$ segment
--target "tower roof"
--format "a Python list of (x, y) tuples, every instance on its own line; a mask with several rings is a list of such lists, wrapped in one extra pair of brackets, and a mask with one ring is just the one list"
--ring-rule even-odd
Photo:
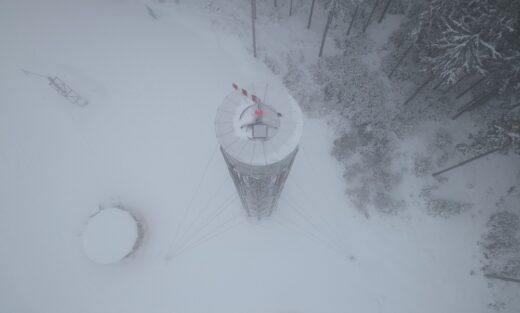
[(301, 136), (303, 125), (302, 113), (296, 101), (285, 92), (283, 96), (279, 96), (274, 100), (264, 103), (254, 95), (251, 99), (242, 93), (235, 91), (224, 98), (216, 113), (215, 122), (215, 128), (217, 139), (222, 148), (233, 158), (243, 163), (258, 166), (273, 164), (284, 159), (288, 155), (295, 150), (298, 145)]

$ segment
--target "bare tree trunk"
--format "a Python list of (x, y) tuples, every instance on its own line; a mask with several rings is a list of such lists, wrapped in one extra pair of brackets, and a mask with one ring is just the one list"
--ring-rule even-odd
[(481, 100), (481, 99), (487, 95), (486, 93), (482, 93), (480, 94), (469, 101), (462, 106), (460, 107), (459, 111), (462, 111), (470, 106), (476, 102)]
[(429, 83), (433, 80), (433, 75), (430, 75), (427, 80), (423, 82), (423, 84), (418, 87), (415, 91), (403, 104), (403, 105), (407, 105), (412, 99), (414, 99), (417, 94)]
[(434, 104), (436, 103), (434, 102), (429, 103), (426, 107), (425, 107), (421, 110), (418, 112), (421, 114), (423, 113)]
[(307, 29), (310, 29), (311, 25), (312, 18), (315, 2), (315, 0), (312, 0), (310, 13), (309, 16), (308, 20)]
[(393, 0), (388, 0), (386, 3), (386, 4), (382, 13), (378, 21), (378, 23), (382, 23), (381, 22), (384, 18), (389, 7), (392, 1)]
[(379, 0), (375, 0), (373, 7), (366, 23), (363, 29), (363, 32), (365, 32), (369, 25), (371, 21), (372, 17), (379, 2)]
[(484, 76), (470, 86), (462, 92), (456, 96), (456, 99), (458, 99), (465, 95), (467, 93), (472, 89), (474, 88), (482, 82), (486, 77)]
[(495, 274), (484, 274), (484, 276), (488, 278), (492, 278), (501, 280), (505, 281), (512, 282), (520, 283), (520, 279), (511, 278), (507, 277), (500, 276)]
[(289, 12), (289, 16), (292, 16), (292, 10), (293, 4), (293, 0), (290, 0)]
[(481, 158), (496, 152), (502, 149), (504, 147), (499, 147), (501, 148), (497, 148), (487, 151), (476, 156), (466, 160), (454, 165), (440, 171), (436, 172), (432, 174), (433, 177), (437, 176), (441, 174), (449, 171), (467, 164)]
[(477, 101), (470, 106), (469, 106), (460, 114), (471, 111), (475, 109), (480, 106), (484, 105), (485, 104), (489, 101), (495, 97), (498, 92), (498, 87), (497, 89), (492, 91), (489, 93), (483, 98)]
[(324, 45), (327, 33), (331, 22), (333, 18), (334, 14), (333, 10), (331, 9), (329, 12), (326, 24), (322, 38), (319, 53), (319, 57), (321, 57), (323, 52)]
[(467, 74), (465, 75), (460, 78), (453, 84), (446, 89), (445, 88), (444, 92), (448, 92), (460, 84), (462, 81), (471, 76), (470, 74)]
[(484, 93), (476, 97), (469, 102), (461, 108), (457, 114), (452, 117), (453, 121), (454, 120), (464, 113), (472, 110), (479, 106), (484, 104), (494, 97), (494, 95), (498, 92), (498, 88), (497, 88), (487, 93)]
[(257, 57), (256, 48), (256, 41), (255, 24), (256, 0), (251, 0), (251, 4), (252, 16), (251, 15), (252, 21), (252, 26), (253, 44), (253, 49), (255, 59)]
[(439, 88), (444, 81), (442, 78), (432, 89), (433, 90), (435, 90)]
[(414, 45), (413, 46), (413, 42), (408, 49), (407, 47), (407, 49), (403, 54), (394, 67), (391, 71), (388, 77), (391, 78), (391, 77), (395, 71), (404, 60), (409, 52), (410, 52)]
[(349, 35), (352, 27), (354, 23), (356, 17), (358, 13), (359, 7), (359, 5), (356, 6), (356, 7), (352, 18), (347, 31), (347, 36)]
[(158, 17), (157, 16), (151, 7), (147, 5), (145, 5), (146, 8), (149, 14), (153, 19), (158, 20)]

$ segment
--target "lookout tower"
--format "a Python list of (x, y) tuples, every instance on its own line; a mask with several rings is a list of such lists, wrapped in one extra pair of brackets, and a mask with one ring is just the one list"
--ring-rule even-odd
[(241, 200), (242, 205), (249, 215), (260, 219), (271, 214), (277, 203), (297, 152), (302, 131), (303, 123), (301, 110), (293, 98), (287, 93), (268, 104), (246, 90), (233, 84), (234, 91), (227, 96), (217, 110), (215, 121), (215, 129), (218, 142), (222, 153)]

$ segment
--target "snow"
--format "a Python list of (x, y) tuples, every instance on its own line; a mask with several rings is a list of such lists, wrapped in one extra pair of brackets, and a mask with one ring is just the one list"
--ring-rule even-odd
[[(342, 166), (329, 155), (336, 135), (323, 119), (306, 119), (299, 150), (275, 215), (259, 223), (247, 219), (236, 198), (236, 193), (215, 140), (214, 117), (220, 102), (231, 92), (231, 83), (239, 82), (268, 102), (277, 98), (274, 90), (285, 92), (281, 78), (251, 55), (247, 24), (222, 12), (250, 12), (246, 1), (148, 3), (160, 19), (152, 19), (141, 1), (4, 0), (0, 4), (0, 82), (0, 248), (0, 312), (252, 312), (308, 312), (463, 313), (488, 312), (493, 296), (480, 272), (479, 241), (484, 214), (474, 210), (476, 227), (465, 214), (448, 220), (434, 218), (425, 214), (415, 191), (419, 185), (410, 179), (400, 192), (413, 194), (409, 200), (413, 205), (404, 217), (376, 216), (367, 219), (347, 200)], [(147, 224), (147, 241), (130, 262), (107, 267), (87, 260), (82, 249), (82, 230), (100, 203), (129, 203)], [(280, 54), (293, 44), (311, 48), (305, 52), (314, 55), (321, 31), (315, 26), (310, 34), (294, 30), (304, 25), (308, 10), (298, 2), (286, 32), (280, 23), (270, 23), (272, 37), (259, 25), (259, 55), (267, 50), (262, 41), (277, 47)], [(21, 68), (61, 78), (90, 101), (83, 109), (69, 103), (38, 77), (22, 75)], [(477, 179), (475, 190), (467, 194), (492, 205), (485, 182)], [(505, 159), (497, 158), (495, 170), (502, 173), (508, 169)], [(468, 181), (450, 178), (463, 194)], [(317, 11), (312, 25), (325, 24)], [(409, 155), (399, 160), (410, 167)], [(261, 93), (268, 82), (270, 87), (266, 97)], [(504, 178), (497, 190), (508, 184)], [(406, 149), (416, 150), (412, 143)]]
[(375, 47), (379, 48), (384, 45), (392, 34), (398, 27), (402, 21), (404, 17), (403, 15), (387, 14), (383, 20), (379, 23), (372, 23), (367, 29), (367, 33), (368, 37), (372, 40), (375, 45)]
[(84, 251), (88, 258), (97, 263), (103, 264), (118, 263), (131, 254), (138, 237), (137, 221), (132, 216), (129, 212), (115, 207), (101, 210), (89, 219), (89, 221), (82, 236), (83, 247)]

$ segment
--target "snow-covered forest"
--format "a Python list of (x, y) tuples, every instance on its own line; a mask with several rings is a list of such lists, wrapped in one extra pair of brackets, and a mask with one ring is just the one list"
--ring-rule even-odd
[[(0, 312), (219, 312), (332, 313), (349, 311), (377, 313), (458, 312), (520, 312), (520, 0), (1, 0), (0, 5), (0, 203)], [(286, 95), (294, 98), (305, 114), (303, 132), (298, 153), (273, 216), (258, 221), (247, 217), (217, 146), (213, 121), (218, 105), (232, 92), (237, 83), (269, 104)], [(128, 212), (127, 221), (136, 222), (135, 238), (116, 264), (97, 264), (84, 248), (88, 222), (106, 208), (121, 208)]]

